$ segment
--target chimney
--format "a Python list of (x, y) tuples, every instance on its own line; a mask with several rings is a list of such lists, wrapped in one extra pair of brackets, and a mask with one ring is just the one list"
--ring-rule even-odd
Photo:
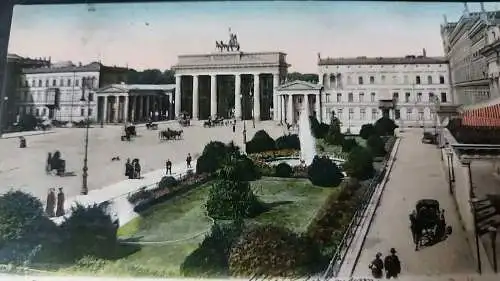
[(426, 50), (427, 49), (423, 48), (422, 55), (424, 57), (426, 57)]

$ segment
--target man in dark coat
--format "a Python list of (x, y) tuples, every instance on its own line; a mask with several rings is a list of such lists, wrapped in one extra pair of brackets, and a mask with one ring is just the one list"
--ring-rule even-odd
[(52, 169), (51, 165), (52, 161), (52, 153), (49, 152), (48, 155), (46, 163), (46, 173), (48, 174), (50, 173)]
[(401, 264), (399, 259), (394, 248), (390, 248), (390, 255), (386, 256), (384, 260), (384, 265), (386, 273), (386, 278), (388, 279), (393, 278), (397, 278), (401, 271)]
[(191, 165), (192, 158), (189, 152), (188, 155), (186, 159), (187, 168), (192, 168)]
[(65, 212), (64, 210), (65, 196), (63, 192), (63, 188), (59, 188), (59, 192), (57, 195), (57, 204), (56, 213), (56, 217), (63, 216)]
[(56, 197), (54, 188), (50, 188), (47, 196), (46, 209), (46, 214), (50, 217), (54, 217), (55, 215), (55, 211), (54, 213), (56, 201)]
[(381, 253), (377, 253), (374, 260), (373, 260), (369, 266), (369, 269), (371, 269), (372, 274), (374, 278), (378, 278), (376, 279), (382, 278), (383, 274), (383, 270), (384, 266), (383, 262), (381, 258), (382, 254)]
[(172, 163), (169, 158), (166, 162), (166, 174), (172, 174)]
[(410, 215), (410, 227), (412, 234), (413, 239), (415, 246), (415, 251), (418, 251), (418, 248), (420, 244), (421, 232), (421, 231), (418, 220), (417, 219), (417, 215), (416, 211), (413, 211)]
[(131, 161), (130, 163), (130, 158), (128, 158), (125, 165), (125, 176), (126, 176), (130, 179), (134, 178), (133, 177), (133, 169)]

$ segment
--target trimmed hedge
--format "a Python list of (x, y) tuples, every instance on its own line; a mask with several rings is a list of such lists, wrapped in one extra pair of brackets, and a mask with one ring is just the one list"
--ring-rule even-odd
[(293, 150), (300, 150), (300, 142), (299, 138), (297, 134), (293, 134), (289, 135), (284, 135), (276, 139), (275, 143), (277, 151), (278, 150), (290, 149)]
[(343, 178), (343, 175), (341, 171), (333, 161), (327, 157), (321, 157), (315, 156), (312, 163), (308, 168), (308, 177), (311, 182), (315, 185), (323, 187), (334, 187), (339, 185)]
[(359, 136), (364, 139), (366, 140), (371, 136), (376, 134), (377, 133), (373, 124), (363, 124), (359, 133)]
[(349, 153), (348, 160), (344, 163), (343, 167), (345, 171), (350, 177), (354, 177), (359, 179), (364, 180), (368, 179), (372, 177), (374, 173), (373, 162), (373, 157), (370, 152), (366, 149), (361, 147), (357, 147)]
[(262, 130), (259, 130), (250, 141), (246, 143), (246, 152), (249, 154), (254, 153), (258, 153), (273, 150), (277, 149), (276, 148), (275, 141), (268, 135), (266, 131)]
[(288, 164), (283, 162), (283, 163), (278, 164), (275, 169), (275, 173), (276, 177), (280, 177), (287, 178), (291, 177), (293, 173), (293, 171), (292, 167)]

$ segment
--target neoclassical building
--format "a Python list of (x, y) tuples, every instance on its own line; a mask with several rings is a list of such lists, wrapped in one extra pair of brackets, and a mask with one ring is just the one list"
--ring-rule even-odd
[(122, 83), (120, 84), (112, 84), (96, 90), (97, 102), (97, 121), (105, 123), (142, 122), (150, 120), (158, 121), (174, 119), (173, 110), (173, 105), (172, 101), (175, 88), (175, 84), (153, 85), (139, 85)]
[(280, 109), (278, 103), (278, 97), (275, 90), (286, 78), (288, 66), (286, 59), (286, 54), (279, 52), (260, 52), (248, 53), (239, 51), (196, 55), (182, 55), (178, 57), (178, 62), (173, 68), (176, 74), (175, 107), (175, 116), (179, 116), (180, 112), (185, 112), (195, 120), (218, 116), (226, 118), (249, 119), (253, 117), (257, 120), (278, 120)]
[(427, 57), (424, 49), (421, 56), (388, 57), (324, 58), (318, 57), (319, 83), (324, 86), (324, 94), (322, 100), (323, 119), (330, 120), (332, 110), (342, 123), (342, 128), (356, 134), (364, 123), (372, 123), (384, 114), (394, 119), (404, 127), (433, 125), (436, 108), (439, 104), (453, 104), (453, 98), (450, 94), (448, 64), (446, 58), (436, 57)]
[(307, 107), (309, 114), (316, 117), (321, 122), (323, 118), (321, 98), (323, 93), (324, 87), (321, 85), (304, 81), (290, 81), (292, 82), (287, 82), (277, 87), (276, 91), (278, 99), (277, 105), (279, 109), (277, 120), (283, 122), (283, 123), (294, 124), (298, 122), (301, 112)]
[[(92, 120), (97, 120), (97, 104), (94, 94), (96, 90), (107, 85), (124, 82), (127, 78), (127, 68), (105, 66), (100, 63), (96, 62), (85, 65), (80, 64), (76, 65), (68, 61), (69, 62), (54, 63), (47, 67), (27, 68), (23, 69), (17, 90), (17, 97), (18, 114), (32, 114), (41, 118), (53, 119), (61, 121), (79, 121), (85, 119), (89, 116)], [(83, 97), (90, 100), (90, 108), (86, 102), (81, 101)], [(86, 78), (87, 82), (83, 83)]]

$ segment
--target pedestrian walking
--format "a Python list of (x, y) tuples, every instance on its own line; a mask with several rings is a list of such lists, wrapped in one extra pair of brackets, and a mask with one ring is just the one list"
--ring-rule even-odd
[(192, 168), (191, 165), (192, 158), (189, 152), (188, 155), (186, 159), (187, 168)]
[(382, 253), (378, 252), (376, 255), (374, 260), (370, 263), (369, 268), (371, 270), (373, 277), (379, 279), (383, 277), (383, 271), (384, 265), (382, 259), (381, 260)]
[(52, 217), (56, 216), (55, 215), (55, 211), (54, 213), (56, 201), (56, 196), (54, 188), (50, 188), (48, 192), (46, 206), (46, 212), (47, 216)]
[(401, 271), (401, 264), (399, 258), (396, 254), (396, 252), (395, 248), (391, 248), (390, 251), (390, 255), (386, 256), (384, 260), (384, 266), (386, 273), (386, 278), (388, 279), (393, 278), (397, 278)]
[(51, 172), (52, 168), (51, 169), (52, 157), (52, 153), (49, 152), (48, 155), (46, 162), (46, 173), (49, 174)]
[(56, 217), (63, 216), (65, 213), (64, 209), (65, 197), (63, 190), (63, 188), (59, 188), (59, 192), (57, 195), (57, 202), (56, 213)]
[(141, 166), (139, 162), (139, 159), (135, 158), (137, 159), (134, 159), (135, 163), (134, 168), (134, 179), (140, 179), (141, 177)]
[(170, 174), (171, 176), (172, 172), (172, 163), (169, 158), (166, 162), (166, 174)]

